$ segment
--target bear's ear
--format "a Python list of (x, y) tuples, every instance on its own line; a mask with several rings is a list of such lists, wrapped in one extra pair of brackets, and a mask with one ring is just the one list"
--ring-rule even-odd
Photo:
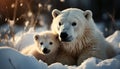
[(38, 34), (34, 36), (34, 40), (38, 40), (39, 39), (39, 35)]
[(86, 10), (84, 13), (85, 18), (88, 20), (92, 18), (92, 12), (90, 10)]
[(62, 12), (56, 9), (55, 8), (52, 12), (53, 19), (54, 18), (56, 17)]

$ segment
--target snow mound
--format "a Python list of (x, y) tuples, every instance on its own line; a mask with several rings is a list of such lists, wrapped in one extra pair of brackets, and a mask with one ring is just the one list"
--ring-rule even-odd
[(30, 56), (25, 56), (21, 54), (17, 51), (11, 48), (5, 47), (1, 47), (0, 50), (0, 69), (47, 69), (47, 65), (44, 63), (39, 63), (34, 57)]
[(120, 31), (114, 31), (116, 32), (106, 38), (106, 40), (112, 44), (117, 54), (120, 54)]
[(47, 67), (50, 69), (69, 69), (60, 63), (54, 63), (49, 66)]
[(23, 35), (18, 37), (18, 39), (15, 44), (15, 49), (17, 49), (19, 51), (28, 46), (32, 45), (34, 43), (34, 39), (33, 36), (38, 33), (33, 32), (31, 33), (28, 32), (24, 34)]
[(5, 47), (0, 47), (0, 69), (120, 69), (120, 55), (117, 56), (113, 58), (104, 60), (101, 60), (97, 58), (93, 57), (87, 59), (79, 66), (72, 66), (64, 65), (60, 63), (54, 63), (48, 66), (47, 64), (40, 60), (41, 61), (37, 61), (33, 56), (26, 56), (21, 54), (17, 51), (11, 48)]
[(94, 57), (89, 58), (82, 63), (78, 68), (79, 69), (120, 69), (120, 55), (119, 55), (115, 57), (110, 59), (102, 60), (99, 59)]
[(82, 63), (78, 68), (79, 69), (97, 69), (97, 65), (96, 67), (97, 61), (99, 59), (97, 59), (93, 57), (89, 58)]
[(100, 69), (120, 69), (120, 55), (117, 56), (111, 59), (104, 60), (98, 63), (100, 64), (97, 64), (97, 67)]

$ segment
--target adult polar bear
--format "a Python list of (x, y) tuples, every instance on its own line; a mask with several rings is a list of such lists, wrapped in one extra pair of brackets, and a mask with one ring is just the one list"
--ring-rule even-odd
[[(66, 53), (66, 57), (61, 56), (61, 52), (60, 55), (59, 60), (57, 60), (64, 64), (68, 62), (63, 61), (65, 60), (65, 59), (69, 61), (71, 60), (67, 59), (68, 57), (69, 56), (75, 59), (75, 60), (78, 65), (86, 59), (90, 57), (96, 57), (102, 59), (104, 59), (112, 57), (115, 55), (114, 51), (111, 45), (107, 42), (106, 42), (104, 37), (100, 31), (99, 31), (94, 22), (92, 16), (92, 12), (89, 10), (83, 11), (79, 9), (75, 8), (68, 8), (70, 9), (66, 9), (62, 11), (60, 11), (56, 9), (55, 8), (52, 12), (53, 20), (51, 27), (52, 31), (53, 31), (57, 34), (59, 35), (59, 40), (60, 40), (62, 44), (61, 49), (63, 50), (64, 54), (62, 53), (64, 56)], [(61, 61), (60, 59), (61, 57)]]

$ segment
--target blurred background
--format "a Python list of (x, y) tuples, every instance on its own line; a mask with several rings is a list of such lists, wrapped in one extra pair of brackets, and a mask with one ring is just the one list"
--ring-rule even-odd
[[(55, 9), (63, 10), (67, 8), (78, 8), (84, 10), (91, 10), (93, 13), (93, 17), (98, 27), (103, 33), (105, 37), (106, 37), (111, 34), (116, 30), (119, 30), (120, 28), (120, 0), (0, 0), (0, 37), (1, 39), (4, 38), (8, 39), (8, 36), (13, 36), (18, 30), (22, 29), (26, 31), (30, 28), (32, 27), (36, 28), (37, 27), (41, 27), (45, 26), (48, 29), (50, 29), (50, 25), (53, 19), (51, 15), (52, 10)], [(9, 35), (10, 34), (12, 35)]]

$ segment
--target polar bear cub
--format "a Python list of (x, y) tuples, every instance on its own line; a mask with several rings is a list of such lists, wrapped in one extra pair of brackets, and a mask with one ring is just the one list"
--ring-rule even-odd
[(49, 64), (56, 62), (55, 61), (56, 56), (60, 45), (58, 44), (60, 43), (58, 39), (56, 34), (55, 34), (50, 31), (43, 31), (45, 32), (41, 32), (41, 33), (34, 36), (34, 43), (35, 41), (34, 45), (29, 46), (22, 50), (21, 53), (24, 54), (28, 55), (32, 55), (39, 60), (40, 59)]

